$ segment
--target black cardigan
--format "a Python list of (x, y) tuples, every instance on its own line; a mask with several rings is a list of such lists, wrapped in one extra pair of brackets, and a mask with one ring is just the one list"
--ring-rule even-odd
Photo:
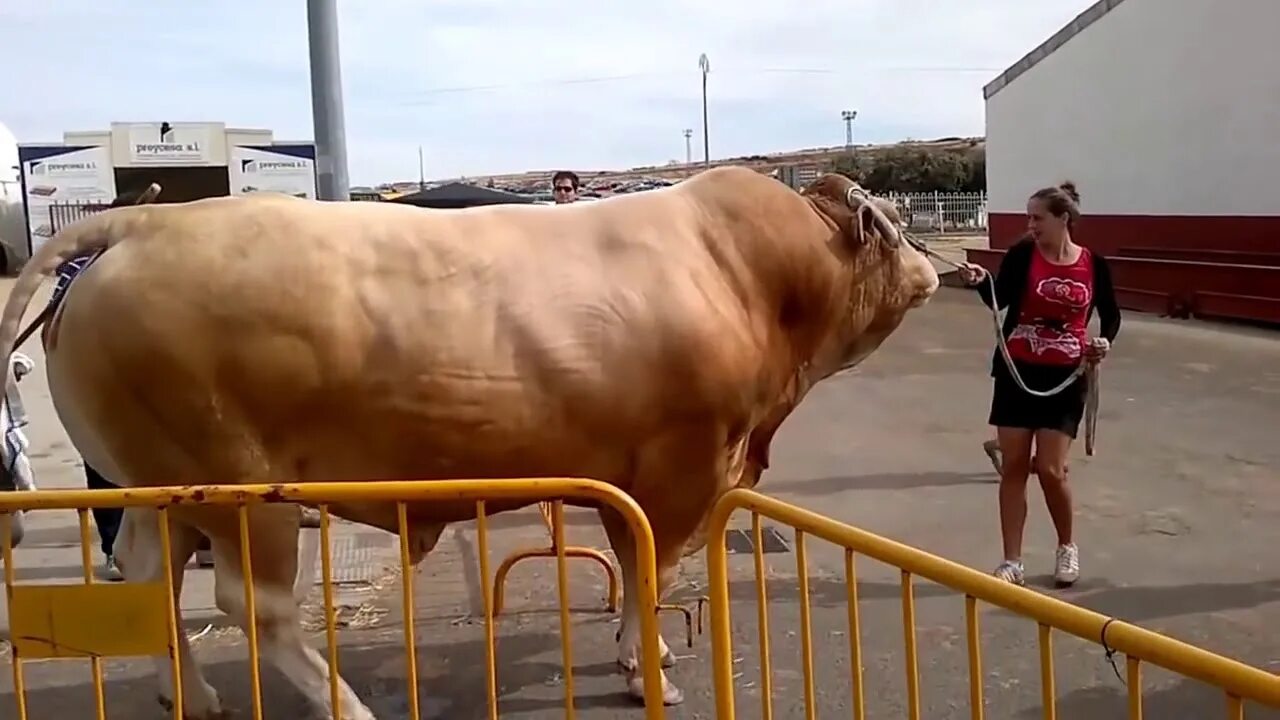
[[(1034, 240), (1025, 237), (1008, 249), (994, 278), (995, 297), (992, 297), (991, 284), (984, 279), (977, 287), (980, 298), (990, 308), (1007, 310), (1002, 327), (1003, 335), (1007, 339), (1018, 322), (1020, 305), (1023, 297), (1035, 246)], [(1121, 316), (1108, 263), (1100, 253), (1091, 251), (1093, 271), (1093, 297), (1086, 318), (1086, 324), (1091, 320), (1094, 309), (1098, 311), (1100, 322), (1100, 335), (1110, 342), (1114, 341), (1120, 330)]]

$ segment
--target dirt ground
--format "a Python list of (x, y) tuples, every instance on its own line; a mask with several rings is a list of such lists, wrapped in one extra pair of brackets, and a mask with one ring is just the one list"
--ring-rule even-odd
[[(1098, 454), (1090, 459), (1077, 449), (1071, 468), (1083, 576), (1075, 589), (1050, 589), (1054, 538), (1038, 489), (1032, 489), (1025, 554), (1032, 588), (1279, 672), (1275, 627), (1280, 619), (1280, 494), (1276, 491), (1280, 456), (1280, 333), (1257, 329), (1172, 321), (1130, 313), (1103, 372)], [(762, 492), (986, 571), (1000, 558), (994, 476), (982, 449), (989, 392), (990, 320), (969, 292), (945, 288), (860, 369), (819, 386), (779, 433)], [(424, 718), (486, 718), (483, 630), (474, 527), (455, 526), (414, 578), (418, 684)], [(401, 596), (392, 537), (349, 526), (338, 570), (344, 573), (341, 672), (381, 718), (408, 718)], [(533, 560), (513, 571), (506, 612), (498, 620), (498, 687), (502, 717), (550, 718), (563, 715), (564, 682), (553, 561)], [(642, 718), (614, 670), (616, 617), (603, 611), (603, 579), (595, 566), (572, 565), (574, 703), (582, 718)], [(920, 677), (924, 718), (969, 718), (963, 600), (950, 590), (921, 581), (916, 587)], [(901, 611), (896, 571), (865, 560), (858, 567), (867, 717), (906, 717)], [(852, 715), (842, 551), (812, 542), (809, 561), (818, 717)], [(981, 612), (986, 718), (1041, 718), (1036, 625), (989, 606)], [(786, 544), (768, 559), (774, 718), (804, 717), (796, 572), (790, 529), (777, 527)], [(1126, 689), (1097, 645), (1056, 634), (1058, 718), (1124, 718)], [(251, 717), (245, 651), (237, 630), (217, 627), (206, 570), (191, 569), (184, 604), (193, 632), (215, 623), (194, 645), (212, 683), (239, 717)], [(761, 717), (755, 590), (750, 554), (731, 556), (737, 709), (739, 718)], [(31, 717), (92, 717), (87, 663), (25, 663)], [(23, 384), (39, 481), (44, 486), (83, 486), (74, 454), (60, 434), (38, 372)], [(686, 692), (686, 703), (668, 710), (670, 718), (714, 718), (707, 634), (685, 646), (682, 620), (666, 614), (663, 632), (680, 659), (669, 675)], [(77, 574), (74, 515), (41, 521), (17, 554), (22, 579), (61, 582)], [(1147, 718), (1220, 718), (1224, 701), (1213, 690), (1150, 668), (1144, 678)], [(159, 717), (149, 662), (108, 662), (108, 717)], [(531, 508), (495, 518), (491, 567), (512, 548), (546, 542), (539, 517)], [(266, 717), (301, 717), (302, 699), (273, 668), (263, 667)], [(701, 557), (686, 562), (676, 599), (690, 600), (707, 592)], [(573, 543), (606, 545), (592, 514), (574, 511), (568, 532)], [(0, 717), (11, 718), (13, 685), (7, 670), (0, 673)], [(1280, 718), (1278, 710), (1249, 706), (1248, 718)]]

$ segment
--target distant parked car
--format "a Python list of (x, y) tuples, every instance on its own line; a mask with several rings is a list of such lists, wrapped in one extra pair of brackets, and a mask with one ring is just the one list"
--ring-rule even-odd
[(8, 275), (15, 274), (28, 259), (26, 224), (18, 184), (0, 181), (0, 274)]
[(28, 260), (27, 231), (18, 174), (18, 155), (16, 139), (4, 125), (0, 123), (0, 274), (14, 274)]

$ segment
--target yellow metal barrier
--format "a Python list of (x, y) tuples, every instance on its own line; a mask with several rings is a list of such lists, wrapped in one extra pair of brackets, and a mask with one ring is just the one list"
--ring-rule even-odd
[[(538, 508), (551, 541), (548, 547), (523, 549), (510, 554), (500, 563), (493, 582), (494, 615), (500, 614), (505, 604), (505, 583), (510, 570), (520, 561), (532, 558), (556, 558), (560, 552), (557, 537), (563, 534), (558, 533), (554, 523), (551, 502), (539, 502)], [(617, 573), (610, 559), (599, 550), (578, 546), (570, 546), (563, 549), (564, 556), (570, 558), (580, 558), (592, 560), (604, 569), (608, 584), (608, 594), (606, 608), (609, 613), (616, 612), (618, 608), (619, 588)]]
[[(237, 485), (106, 490), (52, 490), (0, 493), (0, 546), (10, 618), (11, 660), (18, 720), (29, 720), (22, 665), (35, 658), (90, 658), (97, 718), (106, 718), (101, 659), (115, 657), (166, 656), (171, 658), (174, 718), (181, 718), (183, 706), (179, 606), (175, 593), (168, 508), (185, 505), (213, 505), (238, 507), (242, 577), (252, 577), (248, 507), (265, 503), (303, 503), (320, 508), (321, 558), (330, 694), (335, 719), (341, 713), (328, 504), (349, 502), (384, 502), (397, 504), (405, 623), (404, 636), (410, 718), (420, 718), (407, 513), (407, 503), (475, 502), (487, 653), (487, 716), (498, 718), (493, 595), (490, 591), (486, 501), (547, 501), (554, 531), (558, 575), (566, 718), (575, 716), (562, 498), (606, 504), (624, 515), (635, 540), (639, 584), (626, 590), (639, 594), (646, 719), (665, 718), (658, 638), (655, 553), (651, 528), (641, 509), (628, 495), (605, 483), (583, 479), (541, 478), (527, 479), (350, 482), (279, 485)], [(162, 582), (102, 584), (94, 582), (87, 510), (106, 507), (156, 507), (165, 577)], [(78, 511), (84, 584), (42, 585), (16, 582), (15, 553), (9, 542), (10, 512), (72, 510)], [(245, 582), (246, 628), (254, 718), (263, 717), (254, 583)]]
[(713, 674), (718, 720), (735, 719), (726, 533), (731, 515), (741, 508), (752, 512), (760, 637), (762, 718), (773, 718), (767, 603), (760, 523), (761, 515), (794, 528), (800, 599), (801, 642), (806, 718), (816, 714), (805, 538), (810, 535), (844, 547), (854, 710), (856, 720), (864, 720), (860, 638), (854, 554), (861, 554), (901, 569), (902, 604), (909, 717), (913, 720), (921, 718), (915, 631), (915, 611), (912, 578), (917, 575), (966, 595), (965, 609), (970, 677), (971, 718), (982, 720), (984, 708), (977, 600), (981, 600), (1038, 622), (1044, 718), (1057, 718), (1051, 631), (1060, 630), (1126, 655), (1130, 719), (1142, 719), (1141, 662), (1150, 663), (1223, 689), (1230, 720), (1244, 718), (1243, 700), (1280, 707), (1280, 677), (1179, 641), (1021, 587), (1008, 584), (989, 575), (745, 489), (733, 489), (720, 499), (710, 515), (707, 552), (710, 585)]

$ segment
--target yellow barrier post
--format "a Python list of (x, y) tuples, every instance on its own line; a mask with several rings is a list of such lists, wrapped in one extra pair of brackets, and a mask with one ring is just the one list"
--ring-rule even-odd
[[(797, 556), (804, 555), (804, 537), (817, 537), (845, 548), (850, 602), (851, 650), (855, 676), (855, 718), (862, 717), (860, 661), (852, 554), (862, 554), (901, 570), (904, 629), (908, 671), (908, 705), (911, 717), (919, 717), (918, 681), (914, 642), (914, 611), (911, 579), (916, 575), (964, 594), (970, 668), (971, 718), (983, 719), (981, 658), (976, 605), (978, 599), (1038, 622), (1044, 718), (1056, 718), (1056, 692), (1053, 667), (1052, 630), (1066, 632), (1127, 656), (1130, 718), (1142, 718), (1140, 663), (1147, 662), (1222, 689), (1227, 701), (1227, 718), (1242, 719), (1244, 699), (1280, 708), (1280, 676), (1139, 627), (997, 579), (992, 576), (740, 487), (724, 494), (713, 509), (708, 522), (707, 565), (710, 585), (713, 677), (717, 720), (734, 720), (733, 667), (726, 533), (731, 515), (740, 508), (752, 512), (754, 529), (762, 516), (792, 526), (797, 532)], [(802, 624), (807, 626), (807, 603), (803, 559), (801, 563)], [(761, 657), (766, 678), (770, 666), (767, 657)], [(756, 545), (757, 567), (761, 567), (760, 544)], [(764, 601), (763, 588), (757, 595)]]
[[(407, 565), (407, 503), (462, 500), (474, 502), (480, 536), (482, 584), (488, 590), (486, 501), (549, 501), (559, 533), (558, 571), (566, 684), (566, 709), (572, 717), (572, 655), (568, 643), (566, 550), (562, 542), (562, 498), (609, 505), (625, 518), (635, 543), (638, 581), (634, 591), (639, 599), (646, 720), (660, 720), (665, 717), (661, 660), (658, 644), (657, 570), (653, 534), (646, 517), (631, 497), (604, 482), (573, 478), (342, 482), (277, 485), (229, 485), (99, 490), (58, 490), (18, 491), (0, 494), (0, 545), (12, 640), (12, 672), (19, 720), (30, 720), (22, 669), (24, 660), (37, 657), (107, 658), (167, 655), (173, 659), (173, 713), (180, 719), (183, 707), (178, 612), (170, 542), (168, 508), (202, 504), (237, 508), (241, 549), (240, 568), (244, 578), (253, 578), (250, 549), (249, 514), (251, 506), (272, 503), (304, 504), (319, 507), (330, 693), (335, 718), (340, 717), (340, 681), (337, 671), (337, 645), (332, 580), (330, 505), (355, 502), (397, 503), (402, 569)], [(18, 584), (7, 525), (11, 511), (82, 510), (107, 507), (157, 507), (165, 571), (164, 582), (95, 584), (87, 576), (84, 585)], [(259, 677), (254, 582), (246, 580), (244, 592), (254, 718), (262, 717), (261, 681)], [(498, 718), (493, 597), (486, 591), (487, 705), (489, 718)], [(411, 709), (417, 716), (416, 645), (413, 633), (412, 576), (406, 571), (404, 578), (406, 660), (409, 664)], [(105, 701), (100, 681), (94, 684), (99, 717), (105, 716)], [(81, 516), (82, 558), (88, 558), (87, 521)]]

